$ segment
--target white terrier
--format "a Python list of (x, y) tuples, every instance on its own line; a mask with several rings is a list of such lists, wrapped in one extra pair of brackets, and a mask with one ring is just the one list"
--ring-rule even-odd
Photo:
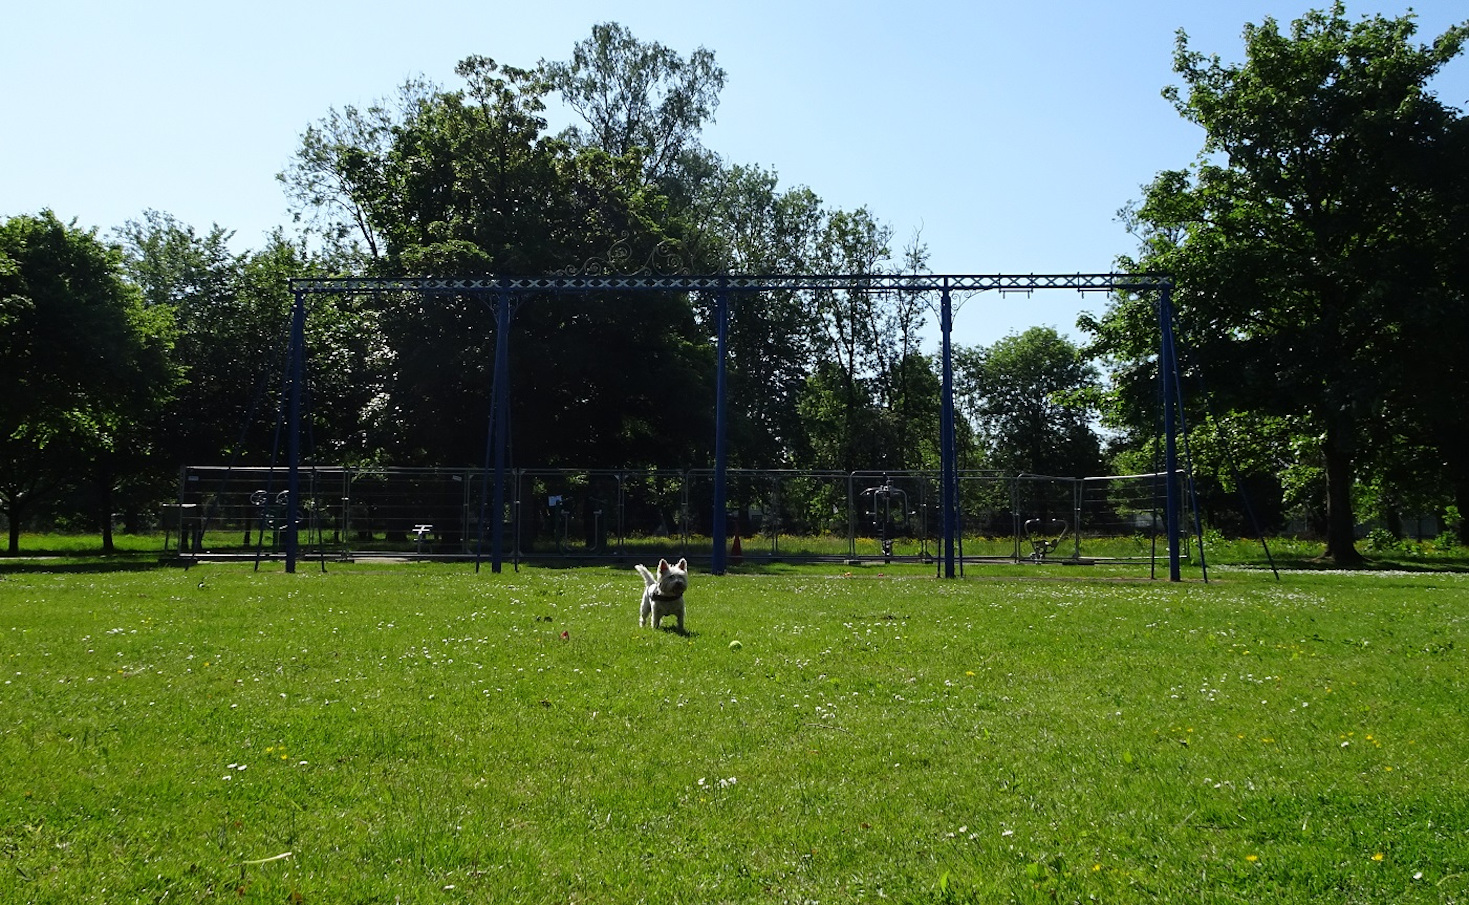
[(634, 565), (645, 581), (645, 587), (641, 603), (639, 622), (640, 627), (650, 625), (657, 628), (663, 616), (676, 615), (678, 632), (684, 632), (685, 606), (683, 597), (688, 585), (688, 567), (686, 559), (680, 559), (676, 565), (670, 565), (666, 559), (659, 561), (656, 575), (641, 564)]

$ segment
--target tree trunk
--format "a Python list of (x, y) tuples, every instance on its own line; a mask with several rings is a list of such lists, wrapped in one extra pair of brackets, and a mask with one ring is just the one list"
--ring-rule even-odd
[(1402, 514), (1395, 499), (1389, 498), (1382, 516), (1385, 526), (1395, 540), (1402, 540), (1405, 534), (1403, 523)]
[(1327, 428), (1323, 449), (1327, 483), (1326, 558), (1345, 568), (1356, 568), (1362, 566), (1363, 558), (1355, 547), (1355, 520), (1352, 502), (1353, 480), (1351, 446), (1352, 430), (1350, 424), (1342, 425), (1341, 421), (1347, 419), (1338, 419)]
[(5, 556), (16, 556), (20, 553), (19, 542), (19, 537), (25, 514), (26, 504), (23, 493), (12, 488), (6, 495), (0, 498), (4, 502), (0, 507), (0, 514), (4, 514), (8, 527), (8, 544)]
[(110, 469), (104, 469), (102, 475), (97, 481), (98, 499), (98, 516), (100, 523), (103, 555), (112, 555), (115, 551), (112, 524), (113, 485)]

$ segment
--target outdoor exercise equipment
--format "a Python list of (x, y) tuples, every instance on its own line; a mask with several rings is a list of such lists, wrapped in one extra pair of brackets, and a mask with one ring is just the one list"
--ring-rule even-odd
[[(940, 481), (942, 521), (941, 575), (956, 578), (956, 552), (961, 532), (951, 336), (956, 297), (966, 298), (978, 293), (1066, 289), (1082, 292), (1156, 293), (1160, 329), (1159, 366), (1164, 393), (1166, 516), (1171, 581), (1179, 581), (1181, 540), (1177, 445), (1177, 365), (1172, 331), (1171, 278), (1155, 273), (957, 275), (907, 274), (687, 275), (595, 275), (470, 278), (314, 278), (289, 280), (293, 301), (289, 362), (288, 425), (289, 499), (299, 499), (300, 433), (304, 376), (306, 296), (314, 294), (369, 294), (407, 291), (425, 296), (472, 296), (492, 301), (496, 317), (492, 412), (486, 461), (493, 459), (494, 486), (489, 518), (480, 518), (481, 541), (475, 557), (478, 565), (486, 522), (490, 525), (492, 571), (501, 572), (505, 549), (505, 498), (509, 436), (509, 335), (513, 309), (535, 295), (590, 293), (691, 293), (711, 298), (716, 330), (714, 467), (716, 476), (711, 512), (726, 512), (727, 344), (731, 298), (773, 291), (808, 292), (898, 292), (925, 296), (937, 304), (941, 342)], [(722, 518), (714, 518), (710, 570), (722, 575), (727, 563), (727, 528)], [(296, 571), (297, 531), (293, 520), (285, 527), (286, 571)]]
[(1060, 518), (1031, 518), (1024, 523), (1026, 537), (1032, 548), (1031, 561), (1036, 562), (1044, 561), (1049, 554), (1053, 553), (1070, 533), (1070, 523)]
[(865, 488), (861, 493), (865, 514), (879, 541), (886, 562), (891, 562), (894, 540), (901, 529), (907, 529), (909, 515), (907, 493), (885, 481), (881, 485)]

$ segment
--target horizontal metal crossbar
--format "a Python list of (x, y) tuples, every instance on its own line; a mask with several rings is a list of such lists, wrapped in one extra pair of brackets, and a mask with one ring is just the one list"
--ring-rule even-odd
[(1160, 289), (1172, 283), (1168, 275), (1155, 273), (1078, 273), (1070, 274), (1019, 274), (951, 275), (909, 274), (640, 276), (551, 276), (482, 278), (317, 278), (289, 280), (292, 292), (353, 294), (384, 292), (506, 294), (625, 291), (732, 292), (849, 290), (921, 292), (1030, 291), (1045, 289), (1071, 289), (1079, 291), (1144, 291)]

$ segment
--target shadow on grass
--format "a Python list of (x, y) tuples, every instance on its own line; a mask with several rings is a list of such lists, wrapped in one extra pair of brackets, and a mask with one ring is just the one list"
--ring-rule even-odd
[[(1320, 556), (1276, 556), (1273, 563), (1275, 568), (1283, 572), (1349, 572), (1370, 574), (1374, 572), (1455, 573), (1469, 573), (1469, 553), (1436, 553), (1424, 556), (1397, 556), (1381, 553), (1365, 554), (1359, 566), (1347, 567)], [(1272, 563), (1264, 558), (1232, 558), (1210, 558), (1210, 567), (1218, 566), (1269, 570)]]
[[(188, 568), (196, 562), (156, 551), (127, 550), (109, 555), (43, 546), (12, 556), (0, 553), (0, 575), (57, 573), (91, 574)], [(938, 576), (939, 563), (900, 559), (889, 563), (876, 559), (853, 562), (825, 557), (803, 559), (798, 557), (766, 559), (747, 555), (739, 562), (727, 563), (727, 575), (790, 576), (817, 574), (837, 574), (896, 577)], [(1469, 573), (1469, 551), (1395, 555), (1389, 551), (1367, 553), (1362, 564), (1350, 569), (1316, 555), (1288, 554), (1274, 556), (1274, 567), (1281, 572), (1350, 572)], [(511, 557), (503, 560), (503, 571), (553, 571), (603, 568), (615, 572), (633, 573), (633, 564), (641, 559), (635, 554), (592, 557), (526, 557), (516, 563)], [(1263, 556), (1209, 556), (1209, 566), (1268, 570), (1272, 565)], [(1002, 567), (1005, 574), (1020, 578), (1034, 564), (985, 562), (968, 562), (961, 567), (988, 576), (990, 567)], [(457, 566), (474, 564), (474, 556), (433, 557), (406, 557), (416, 563), (440, 563)], [(688, 554), (692, 573), (708, 575), (709, 557)], [(320, 557), (315, 553), (299, 558), (315, 569)], [(481, 570), (490, 571), (490, 556), (480, 559)], [(656, 556), (640, 558), (648, 565), (658, 562)], [(239, 557), (240, 561), (253, 561), (254, 555)], [(364, 555), (360, 562), (372, 562), (374, 557)]]
[(27, 554), (15, 557), (0, 556), (0, 576), (8, 574), (71, 574), (140, 572), (179, 568), (176, 562), (160, 559), (156, 554), (148, 555), (79, 556), (73, 553), (52, 555), (42, 554)]

